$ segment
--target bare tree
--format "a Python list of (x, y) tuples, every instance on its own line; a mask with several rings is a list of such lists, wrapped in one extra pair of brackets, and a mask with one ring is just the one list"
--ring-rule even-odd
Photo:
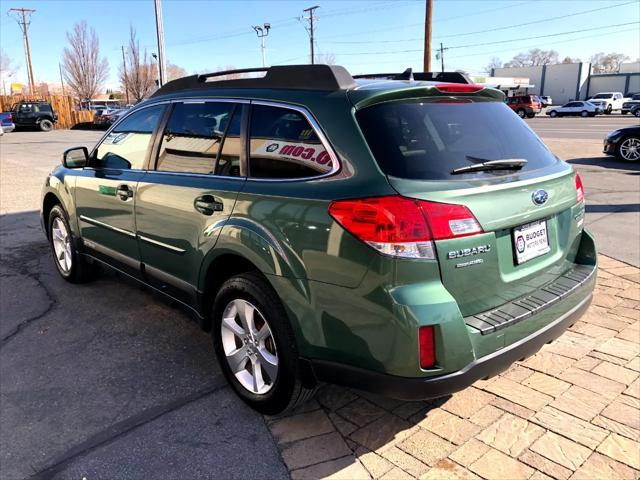
[(520, 53), (512, 58), (510, 62), (505, 63), (505, 67), (517, 67), (540, 66), (558, 63), (558, 52), (554, 50), (542, 50), (538, 48), (534, 48), (525, 53)]
[(100, 58), (99, 40), (93, 28), (88, 29), (86, 22), (83, 21), (75, 24), (72, 33), (67, 32), (67, 39), (70, 45), (64, 49), (62, 63), (64, 77), (69, 87), (79, 100), (91, 99), (100, 91), (108, 75), (109, 67), (106, 57)]
[(571, 56), (566, 56), (562, 61), (561, 63), (563, 64), (580, 63), (581, 61), (581, 59), (576, 57), (577, 58), (569, 57)]
[(131, 26), (129, 43), (125, 58), (125, 63), (120, 68), (120, 80), (123, 90), (128, 91), (136, 102), (140, 101), (150, 95), (156, 86), (157, 72), (157, 66), (153, 64), (149, 61), (148, 54), (146, 49), (141, 53), (139, 42), (137, 39), (135, 30)]
[(628, 56), (623, 54), (614, 52), (607, 54), (600, 52), (591, 56), (590, 60), (592, 67), (594, 73), (612, 73), (619, 72), (622, 63), (630, 59)]
[(502, 68), (503, 65), (501, 60), (497, 57), (493, 56), (487, 65), (484, 70), (485, 73), (490, 74), (493, 70), (498, 68)]
[(169, 81), (187, 76), (187, 73), (185, 69), (174, 64), (169, 63), (167, 66), (167, 70), (166, 75), (167, 77), (167, 81)]
[(331, 53), (332, 52), (328, 52), (326, 53), (316, 54), (315, 57), (315, 63), (318, 64), (335, 65), (336, 63), (336, 59), (335, 54)]
[(0, 50), (0, 77), (4, 78), (5, 77), (9, 77), (15, 74), (18, 68), (13, 64), (13, 60), (8, 56), (4, 50)]

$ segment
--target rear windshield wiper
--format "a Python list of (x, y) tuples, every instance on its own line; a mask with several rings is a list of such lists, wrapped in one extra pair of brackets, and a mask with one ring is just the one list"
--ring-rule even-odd
[[(515, 169), (513, 170), (521, 169), (528, 161), (524, 159), (500, 159), (496, 160), (490, 160), (475, 164), (454, 169), (449, 174), (458, 174), (479, 171), (498, 170)], [(473, 160), (482, 160), (469, 156), (466, 158)]]

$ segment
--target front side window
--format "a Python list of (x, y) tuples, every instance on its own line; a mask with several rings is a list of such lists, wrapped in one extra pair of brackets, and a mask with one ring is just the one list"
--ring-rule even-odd
[(333, 168), (331, 157), (318, 137), (312, 126), (302, 113), (288, 108), (259, 105), (253, 105), (251, 114), (250, 135), (249, 175), (254, 178), (279, 179), (290, 179), (314, 177), (331, 172)]
[(213, 174), (224, 134), (227, 129), (234, 110), (234, 104), (225, 102), (203, 102), (201, 103), (184, 103), (176, 104), (167, 125), (163, 135), (157, 162), (156, 170), (161, 171), (207, 174)]
[(130, 115), (115, 127), (106, 137), (96, 150), (91, 165), (97, 168), (132, 169), (142, 169), (152, 137), (164, 110), (164, 105), (155, 105), (138, 111)]

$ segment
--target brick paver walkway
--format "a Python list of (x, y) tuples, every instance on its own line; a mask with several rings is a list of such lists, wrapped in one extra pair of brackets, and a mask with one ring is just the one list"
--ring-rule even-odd
[(323, 386), (315, 400), (285, 418), (267, 418), (268, 425), (293, 478), (398, 479), (412, 478), (435, 479), (594, 479), (640, 479), (640, 270), (601, 255), (597, 286), (592, 306), (584, 317), (557, 340), (547, 345), (536, 355), (516, 364), (504, 373), (446, 398), (428, 402), (402, 402), (333, 386)]

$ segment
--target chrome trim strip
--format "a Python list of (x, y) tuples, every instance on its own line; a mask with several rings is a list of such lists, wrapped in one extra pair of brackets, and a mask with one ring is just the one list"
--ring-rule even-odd
[(165, 243), (158, 241), (142, 235), (138, 234), (137, 236), (139, 239), (155, 245), (169, 250), (181, 254), (185, 252), (185, 250)]
[(268, 182), (272, 183), (293, 182), (297, 182), (315, 180), (331, 176), (335, 174), (341, 169), (341, 165), (333, 148), (316, 120), (306, 108), (296, 105), (279, 102), (256, 100), (252, 100), (251, 105), (260, 105), (284, 108), (296, 111), (302, 114), (307, 120), (320, 140), (321, 143), (331, 158), (333, 167), (331, 171), (317, 176), (289, 179), (267, 179), (247, 177), (247, 180), (257, 182)]
[(97, 226), (103, 227), (134, 238), (136, 237), (136, 234), (130, 231), (116, 227), (89, 217), (84, 216), (83, 214), (78, 217), (83, 221), (92, 225)]
[[(195, 173), (183, 172), (159, 171), (153, 170), (149, 170), (145, 172), (151, 175), (152, 174), (157, 174), (179, 176), (183, 176), (203, 178), (214, 179), (242, 180), (242, 181), (246, 180), (246, 177), (230, 176), (226, 176), (210, 174)], [(153, 183), (146, 180), (141, 180), (140, 183)]]
[(247, 99), (226, 98), (220, 97), (221, 98), (211, 97), (186, 97), (184, 98), (171, 99), (171, 103), (185, 103), (185, 104), (217, 102), (248, 104), (251, 102)]

